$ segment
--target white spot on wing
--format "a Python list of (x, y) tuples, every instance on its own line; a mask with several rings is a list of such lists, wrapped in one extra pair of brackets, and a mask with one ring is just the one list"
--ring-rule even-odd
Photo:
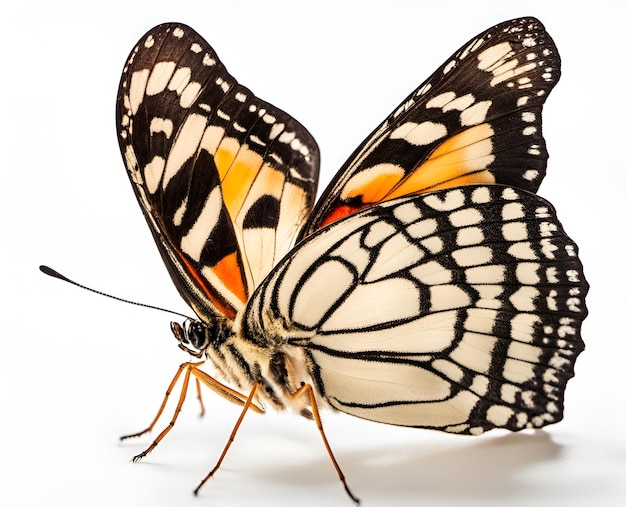
[(168, 89), (175, 92), (179, 95), (181, 94), (191, 79), (191, 69), (187, 67), (178, 68), (172, 77), (168, 85)]
[(295, 132), (291, 132), (283, 131), (278, 138), (278, 141), (282, 143), (288, 144), (292, 142), (295, 137)]
[(273, 124), (270, 130), (270, 132), (268, 137), (270, 141), (275, 139), (284, 129), (284, 124), (282, 123), (276, 123), (278, 124)]
[(459, 246), (463, 246), (474, 245), (482, 243), (485, 239), (484, 234), (481, 228), (477, 227), (464, 227), (457, 232), (457, 236), (456, 241)]
[(447, 132), (445, 125), (428, 121), (421, 123), (407, 122), (396, 128), (390, 135), (390, 139), (403, 139), (411, 144), (418, 146), (422, 146), (430, 144), (446, 136)]
[(223, 203), (221, 192), (219, 187), (215, 187), (209, 195), (198, 218), (187, 234), (181, 240), (180, 246), (182, 251), (195, 261), (199, 262), (202, 251), (207, 241), (218, 221)]
[(134, 72), (131, 77), (129, 92), (129, 104), (132, 115), (135, 115), (143, 100), (149, 75), (149, 69), (143, 69), (143, 70)]
[(503, 375), (506, 379), (514, 383), (520, 384), (535, 379), (534, 365), (526, 362), (515, 359), (507, 359), (504, 366)]
[(201, 89), (200, 83), (196, 82), (190, 82), (184, 89), (180, 96), (180, 104), (182, 108), (187, 108), (191, 106), (195, 101), (199, 94)]
[(146, 186), (150, 194), (154, 194), (157, 190), (159, 186), (165, 165), (165, 161), (161, 156), (156, 156), (144, 167), (145, 180)]
[(472, 94), (466, 94), (451, 101), (446, 104), (442, 109), (443, 112), (447, 112), (453, 110), (463, 111), (469, 107), (470, 105), (474, 103), (475, 99)]
[(456, 98), (456, 93), (449, 91), (451, 92), (445, 92), (438, 95), (429, 100), (426, 104), (425, 108), (443, 108), (447, 104)]
[(529, 286), (522, 286), (513, 294), (509, 298), (510, 301), (516, 309), (522, 312), (532, 312), (536, 309), (535, 306), (534, 301), (539, 295), (539, 291), (535, 287)]
[(450, 223), (454, 226), (458, 228), (463, 227), (470, 225), (474, 225), (479, 223), (484, 219), (480, 211), (474, 208), (467, 208), (451, 213), (449, 217)]
[(508, 254), (513, 256), (519, 259), (528, 260), (536, 260), (537, 256), (533, 250), (529, 242), (519, 242), (512, 245), (507, 251)]
[(253, 134), (253, 135), (250, 136), (250, 141), (260, 146), (267, 146), (267, 144), (262, 141), (259, 137)]
[(201, 148), (206, 150), (210, 155), (215, 155), (218, 147), (223, 138), (226, 130), (222, 127), (213, 125), (209, 125), (206, 129), (204, 133), (200, 144)]
[(503, 42), (490, 47), (478, 54), (478, 58), (479, 62), (478, 67), (482, 70), (487, 70), (491, 67), (500, 64), (505, 57), (512, 52), (511, 45), (507, 42)]
[(460, 189), (455, 189), (444, 193), (441, 199), (437, 194), (426, 195), (423, 200), (430, 207), (438, 211), (451, 211), (464, 205), (465, 201), (465, 197), (463, 193)]
[(449, 61), (447, 65), (444, 67), (443, 72), (445, 74), (446, 74), (455, 67), (456, 63), (457, 62), (453, 59), (454, 60)]
[(487, 420), (496, 426), (502, 427), (507, 425), (508, 420), (515, 414), (512, 409), (503, 405), (493, 405), (488, 408), (486, 415)]
[(526, 136), (534, 135), (537, 131), (537, 128), (533, 126), (529, 126), (525, 128), (524, 128), (522, 132), (523, 135)]
[(505, 204), (502, 208), (502, 219), (506, 221), (512, 220), (516, 220), (524, 218), (525, 216), (524, 208), (522, 204), (518, 202), (512, 202)]
[(488, 187), (477, 187), (472, 193), (471, 199), (473, 203), (477, 203), (477, 204), (490, 202), (491, 198)]
[(475, 104), (462, 111), (460, 115), (460, 119), (461, 125), (466, 126), (471, 126), (479, 124), (484, 122), (486, 118), (487, 114), (492, 103), (489, 99)]
[(537, 285), (540, 281), (539, 273), (538, 272), (541, 266), (537, 263), (533, 262), (522, 262), (517, 265), (515, 272), (517, 280), (520, 284), (531, 285)]
[(526, 225), (524, 222), (511, 222), (503, 225), (502, 228), (502, 233), (505, 240), (513, 242), (516, 241), (520, 241), (528, 239), (528, 233)]
[(168, 62), (159, 62), (153, 68), (146, 86), (146, 95), (152, 96), (162, 92), (168, 84), (176, 67), (176, 63), (167, 61)]
[(151, 121), (149, 129), (151, 135), (158, 133), (163, 132), (168, 139), (170, 138), (173, 132), (173, 123), (170, 119), (154, 117)]
[(453, 251), (452, 256), (457, 264), (462, 267), (475, 266), (485, 264), (491, 261), (493, 253), (490, 247), (484, 246), (473, 246)]
[(436, 232), (438, 228), (438, 225), (436, 220), (432, 218), (420, 220), (407, 227), (406, 232), (416, 239), (425, 237), (430, 236)]
[(504, 282), (505, 278), (505, 268), (501, 265), (488, 265), (486, 266), (479, 266), (467, 269), (465, 273), (467, 282), (471, 284), (499, 284)]
[(180, 226), (187, 209), (188, 198), (185, 196), (184, 200), (176, 211), (174, 215), (173, 222), (175, 226)]
[(184, 163), (192, 157), (197, 151), (205, 131), (208, 119), (205, 116), (197, 114), (190, 114), (181, 127), (172, 146), (167, 162), (163, 179), (163, 188), (166, 188), (172, 177), (180, 170)]

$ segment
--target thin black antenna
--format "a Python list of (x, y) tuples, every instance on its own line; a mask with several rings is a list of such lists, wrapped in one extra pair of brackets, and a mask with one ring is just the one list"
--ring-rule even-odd
[(39, 266), (40, 271), (49, 276), (62, 280), (78, 287), (97, 294), (122, 302), (138, 306), (157, 310), (180, 316), (186, 319), (192, 319), (189, 317), (181, 313), (159, 307), (129, 300), (105, 293), (101, 291), (85, 286), (70, 279), (51, 268), (44, 265)]

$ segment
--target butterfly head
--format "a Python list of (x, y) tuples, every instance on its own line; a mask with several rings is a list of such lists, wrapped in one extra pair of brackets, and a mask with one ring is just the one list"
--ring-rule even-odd
[(208, 327), (202, 322), (198, 320), (186, 319), (182, 325), (177, 322), (171, 322), (170, 326), (174, 335), (179, 342), (179, 348), (198, 358), (202, 357), (209, 345), (210, 331)]

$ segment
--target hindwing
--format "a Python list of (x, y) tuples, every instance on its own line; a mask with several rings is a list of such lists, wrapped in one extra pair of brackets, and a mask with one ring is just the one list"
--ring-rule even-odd
[(400, 425), (426, 427), (450, 432), (475, 434), (498, 426), (514, 431), (556, 422), (562, 418), (564, 385), (572, 375), (575, 359), (584, 347), (579, 331), (586, 312), (584, 300), (587, 289), (575, 243), (566, 235), (550, 204), (530, 192), (499, 185), (471, 185), (384, 202), (331, 224), (302, 241), (265, 280), (250, 299), (243, 322), (243, 334), (251, 340), (283, 345), (286, 356), (292, 346), (304, 350), (313, 380), (323, 397), (336, 409), (371, 420)]
[(535, 192), (544, 176), (548, 156), (541, 130), (543, 102), (560, 77), (560, 59), (555, 45), (539, 21), (533, 18), (522, 18), (499, 24), (478, 35), (457, 51), (436, 72), (401, 103), (357, 149), (339, 171), (318, 202), (307, 228), (302, 231), (302, 237), (340, 218), (377, 203), (403, 196), (472, 183), (502, 183)]
[(249, 294), (276, 262), (288, 252), (312, 208), (317, 187), (319, 160), (318, 146), (306, 129), (283, 111), (257, 98), (230, 75), (207, 42), (189, 27), (179, 24), (163, 24), (149, 31), (130, 54), (120, 82), (117, 104), (118, 139), (133, 188), (172, 278), (182, 296), (203, 319), (217, 312), (231, 319), (244, 306)]

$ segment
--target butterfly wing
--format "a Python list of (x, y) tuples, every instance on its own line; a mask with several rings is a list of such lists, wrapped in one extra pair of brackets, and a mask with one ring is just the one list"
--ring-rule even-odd
[(302, 237), (340, 218), (377, 203), (402, 196), (471, 183), (502, 183), (535, 192), (545, 174), (547, 154), (541, 131), (543, 102), (560, 77), (560, 61), (556, 46), (539, 21), (533, 18), (522, 18), (499, 24), (477, 36), (461, 48), (403, 102), (357, 149), (340, 170), (322, 196)]
[(117, 120), (119, 144), (133, 188), (172, 278), (182, 296), (202, 318), (219, 313), (232, 319), (242, 307), (258, 282), (291, 247), (300, 228), (307, 218), (313, 205), (318, 180), (319, 158), (317, 145), (305, 128), (284, 112), (256, 97), (229, 74), (207, 42), (189, 27), (179, 24), (163, 24), (150, 30), (131, 53), (121, 79), (117, 103)]
[(249, 339), (283, 345), (286, 356), (293, 346), (304, 351), (311, 376), (321, 395), (336, 409), (370, 420), (400, 425), (423, 427), (459, 433), (476, 434), (494, 427), (518, 430), (556, 422), (562, 418), (564, 388), (573, 371), (575, 359), (584, 347), (579, 330), (586, 315), (585, 298), (587, 287), (575, 244), (565, 233), (550, 204), (532, 193), (500, 185), (471, 185), (388, 201), (333, 223), (299, 243), (251, 296), (241, 330)]

